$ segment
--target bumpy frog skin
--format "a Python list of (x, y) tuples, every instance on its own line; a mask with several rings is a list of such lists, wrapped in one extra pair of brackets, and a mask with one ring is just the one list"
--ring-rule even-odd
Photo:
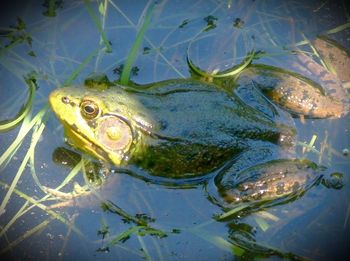
[[(188, 180), (215, 175), (215, 184), (224, 204), (234, 202), (267, 200), (303, 191), (319, 179), (321, 170), (309, 161), (293, 160), (293, 150), (296, 131), (289, 115), (302, 115), (313, 118), (340, 118), (349, 112), (348, 97), (342, 86), (342, 78), (329, 72), (305, 55), (299, 54), (299, 58), (304, 64), (305, 77), (295, 73), (264, 65), (252, 65), (243, 71), (237, 80), (225, 79), (219, 82), (208, 83), (191, 79), (165, 81), (146, 86), (128, 87), (118, 85), (110, 86), (102, 90), (85, 86), (74, 86), (58, 89), (50, 94), (50, 103), (54, 112), (63, 124), (67, 138), (73, 146), (94, 156), (103, 161), (108, 161), (119, 167), (135, 169), (148, 175), (174, 179)], [(330, 51), (341, 56), (342, 63), (336, 63), (334, 69), (346, 71), (350, 66), (350, 57), (332, 43), (322, 38), (317, 38), (314, 45), (324, 57), (333, 57)], [(275, 105), (265, 98), (268, 97), (280, 106)], [(319, 84), (309, 79), (318, 79)]]

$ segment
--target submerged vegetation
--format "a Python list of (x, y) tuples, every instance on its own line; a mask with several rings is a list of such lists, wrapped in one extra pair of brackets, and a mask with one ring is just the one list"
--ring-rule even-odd
[[(190, 13), (201, 4), (193, 0), (190, 11), (179, 14), (169, 11), (166, 2), (158, 3), (151, 1), (134, 13), (129, 6), (119, 6), (117, 2), (108, 0), (75, 2), (55, 1), (48, 0), (39, 8), (41, 15), (27, 25), (26, 18), (13, 18), (14, 25), (1, 29), (0, 41), (1, 91), (4, 96), (1, 106), (0, 132), (1, 148), (0, 152), (1, 192), (0, 213), (2, 220), (0, 225), (1, 255), (10, 255), (24, 244), (29, 244), (32, 238), (39, 241), (49, 237), (56, 222), (64, 225), (59, 227), (63, 232), (54, 232), (57, 236), (65, 233), (62, 240), (56, 242), (59, 256), (74, 250), (68, 246), (70, 241), (90, 247), (91, 241), (95, 252), (108, 252), (116, 248), (129, 255), (148, 260), (164, 260), (171, 251), (174, 256), (191, 257), (194, 253), (182, 246), (175, 250), (173, 241), (158, 241), (173, 237), (183, 241), (190, 234), (191, 240), (200, 239), (226, 254), (247, 257), (266, 257), (273, 255), (288, 259), (301, 259), (305, 252), (301, 251), (297, 254), (290, 253), (288, 247), (279, 249), (261, 241), (270, 230), (274, 235), (286, 226), (281, 220), (301, 216), (299, 211), (280, 206), (280, 213), (263, 208), (250, 211), (248, 204), (242, 204), (232, 209), (221, 209), (208, 202), (204, 203), (195, 196), (202, 206), (197, 208), (197, 202), (192, 202), (192, 191), (185, 186), (176, 189), (132, 181), (125, 175), (119, 174), (125, 183), (116, 185), (115, 191), (121, 190), (126, 198), (122, 203), (117, 196), (112, 202), (105, 198), (94, 181), (105, 174), (103, 167), (96, 167), (87, 156), (75, 158), (74, 153), (60, 160), (60, 166), (54, 166), (51, 157), (52, 148), (63, 144), (62, 128), (54, 121), (47, 102), (48, 93), (56, 87), (82, 83), (91, 72), (104, 72), (123, 85), (129, 85), (139, 81), (152, 82), (170, 78), (183, 78), (188, 76), (187, 62), (196, 77), (211, 79), (237, 75), (255, 60), (260, 59), (274, 64), (287, 57), (297, 48), (304, 52), (310, 52), (320, 58), (310, 42), (314, 31), (329, 35), (337, 35), (350, 31), (350, 21), (319, 29), (297, 24), (304, 14), (298, 14), (298, 6), (292, 6), (288, 3), (280, 4), (282, 9), (296, 12), (296, 16), (286, 19), (275, 10), (269, 11), (265, 4), (252, 6), (256, 11), (250, 23), (252, 14), (239, 4), (225, 1), (209, 5), (211, 13), (198, 12)], [(334, 137), (348, 132), (350, 127), (347, 121), (339, 131), (328, 120), (314, 127), (303, 127), (307, 119), (301, 118), (297, 124), (306, 132), (297, 140), (298, 154), (333, 169), (348, 169), (348, 155), (349, 143), (341, 144)], [(54, 207), (57, 198), (47, 190), (46, 186), (72, 194), (74, 181), (84, 184), (81, 189), (92, 193), (102, 205), (97, 207), (103, 214), (88, 216), (97, 222), (94, 236), (77, 221), (87, 213)], [(222, 49), (231, 40), (225, 59), (216, 58), (214, 50), (207, 54), (199, 48), (202, 42), (211, 38), (216, 33), (221, 37), (215, 44)], [(280, 29), (275, 24), (286, 26), (294, 35), (290, 39), (278, 38)], [(78, 41), (71, 43), (69, 37), (64, 40), (63, 35), (77, 34), (75, 26), (80, 30), (86, 30)], [(346, 201), (347, 206), (341, 227), (349, 229), (350, 202)], [(162, 205), (151, 205), (158, 201), (156, 190), (171, 198)], [(192, 207), (189, 215), (197, 215), (191, 221), (186, 220), (187, 215), (175, 211)], [(185, 204), (173, 212), (170, 204), (177, 198)], [(227, 35), (227, 26), (239, 32), (233, 37)], [(229, 22), (224, 19), (226, 13), (233, 14), (229, 10), (236, 10)], [(89, 28), (79, 24), (81, 19), (95, 26)], [(202, 192), (211, 184), (206, 184), (196, 190), (203, 197)], [(166, 32), (156, 37), (151, 34), (157, 30)], [(343, 7), (343, 16), (349, 18), (348, 10)], [(176, 214), (185, 219), (177, 220), (170, 216)], [(89, 43), (88, 33), (96, 37)], [(79, 206), (79, 202), (73, 199), (69, 202)], [(19, 225), (21, 221), (27, 224), (24, 229)], [(255, 238), (257, 231), (261, 232), (260, 239)], [(121, 41), (131, 37), (126, 45)], [(45, 253), (49, 256), (57, 256), (57, 253)], [(43, 33), (48, 33), (48, 40), (43, 37)], [(259, 49), (268, 44), (268, 50)], [(34, 223), (31, 219), (31, 215), (36, 215)], [(85, 42), (80, 48), (75, 44)], [(129, 33), (123, 38), (124, 29)], [(94, 252), (87, 251), (88, 256)]]

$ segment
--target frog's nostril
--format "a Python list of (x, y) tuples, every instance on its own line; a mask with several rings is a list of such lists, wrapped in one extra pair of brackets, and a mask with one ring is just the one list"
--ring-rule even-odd
[(69, 98), (67, 96), (63, 96), (61, 99), (61, 101), (65, 104), (69, 104), (70, 102)]

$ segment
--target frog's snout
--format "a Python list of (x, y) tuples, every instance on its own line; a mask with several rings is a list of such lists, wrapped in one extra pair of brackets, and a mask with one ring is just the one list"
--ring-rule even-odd
[(60, 93), (58, 89), (53, 91), (52, 91), (49, 96), (49, 102), (51, 106), (51, 108), (55, 111), (56, 111), (55, 109), (60, 106), (61, 106), (61, 101), (64, 100), (61, 93)]
[(52, 91), (49, 96), (49, 103), (54, 112), (58, 115), (68, 108), (66, 105), (70, 105), (70, 107), (74, 107), (76, 105), (76, 101), (73, 101), (72, 97), (71, 99), (64, 91), (63, 93), (61, 89), (57, 89), (53, 91)]

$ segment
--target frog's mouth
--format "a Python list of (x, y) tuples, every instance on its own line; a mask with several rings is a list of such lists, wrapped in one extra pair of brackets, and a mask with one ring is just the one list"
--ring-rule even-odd
[(75, 126), (70, 125), (62, 121), (65, 131), (65, 135), (67, 139), (68, 144), (72, 146), (81, 151), (83, 151), (97, 158), (97, 159), (104, 160), (109, 159), (108, 154), (104, 150), (94, 143), (89, 140), (84, 134), (77, 130), (77, 127)]

